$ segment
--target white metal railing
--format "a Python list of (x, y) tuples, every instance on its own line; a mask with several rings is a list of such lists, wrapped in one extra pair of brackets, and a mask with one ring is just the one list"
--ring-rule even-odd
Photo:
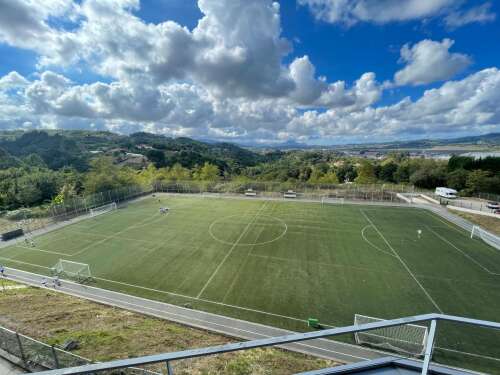
[(312, 332), (291, 334), (289, 335), (203, 348), (187, 350), (176, 352), (145, 356), (87, 365), (70, 368), (39, 372), (38, 375), (66, 375), (89, 374), (99, 374), (99, 372), (159, 363), (164, 363), (168, 374), (173, 375), (171, 363), (175, 361), (225, 353), (286, 344), (296, 342), (300, 342), (315, 339), (355, 333), (415, 323), (430, 322), (429, 333), (427, 337), (425, 353), (421, 367), (421, 374), (425, 375), (428, 373), (433, 351), (436, 328), (438, 321), (451, 322), (480, 327), (500, 330), (500, 323), (433, 313), (377, 322), (335, 328)]

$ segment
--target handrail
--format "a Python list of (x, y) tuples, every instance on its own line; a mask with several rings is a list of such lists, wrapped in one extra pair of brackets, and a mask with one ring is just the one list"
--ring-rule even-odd
[[(95, 373), (102, 371), (159, 363), (165, 363), (168, 365), (173, 361), (238, 351), (270, 346), (278, 345), (346, 334), (373, 330), (401, 325), (430, 321), (447, 321), (500, 330), (500, 323), (443, 314), (432, 313), (363, 324), (327, 329), (319, 331), (303, 333), (298, 333), (282, 336), (216, 346), (165, 353), (112, 361), (63, 369), (45, 371), (36, 373), (39, 375), (71, 375)], [(427, 374), (426, 369), (424, 368), (421, 374)], [(428, 344), (433, 345), (432, 341)]]

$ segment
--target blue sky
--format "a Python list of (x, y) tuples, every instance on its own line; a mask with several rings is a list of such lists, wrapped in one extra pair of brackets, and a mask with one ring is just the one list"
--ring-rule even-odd
[(168, 135), (241, 142), (263, 143), (293, 141), (322, 144), (382, 141), (398, 139), (441, 138), (500, 131), (500, 72), (499, 25), (500, 3), (489, 1), (444, 0), (295, 0), (276, 2), (268, 0), (46, 0), (35, 2), (24, 0), (0, 1), (0, 129), (67, 128), (99, 129), (120, 132), (149, 131)]

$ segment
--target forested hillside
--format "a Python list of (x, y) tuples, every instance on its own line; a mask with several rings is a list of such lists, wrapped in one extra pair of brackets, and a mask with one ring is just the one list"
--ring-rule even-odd
[(459, 156), (454, 156), (448, 161), (410, 157), (406, 152), (391, 152), (380, 158), (370, 159), (362, 155), (354, 157), (335, 150), (303, 150), (256, 152), (228, 143), (208, 143), (185, 138), (173, 138), (147, 133), (137, 133), (127, 136), (104, 132), (74, 131), (46, 131), (21, 132), (0, 132), (0, 210), (8, 210), (45, 204), (54, 204), (75, 195), (91, 194), (129, 185), (150, 185), (160, 181), (194, 180), (199, 181), (236, 181), (241, 182), (264, 181), (333, 185), (348, 183), (361, 184), (392, 184), (413, 185), (420, 188), (432, 189), (438, 186), (449, 186), (467, 195), (485, 192), (500, 194), (500, 158), (492, 157), (481, 159)]

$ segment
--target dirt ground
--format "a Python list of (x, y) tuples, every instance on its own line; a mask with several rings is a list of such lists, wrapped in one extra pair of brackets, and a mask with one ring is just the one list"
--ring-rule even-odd
[[(44, 289), (32, 287), (17, 289), (0, 287), (0, 325), (47, 343), (59, 345), (69, 339), (77, 340), (80, 346), (74, 353), (93, 360), (102, 361), (223, 344), (236, 341), (236, 340), (201, 330), (107, 306)], [(267, 348), (177, 362), (172, 365), (177, 374), (286, 374), (333, 366), (333, 362), (278, 349)], [(162, 371), (163, 367), (155, 366), (153, 370)], [(7, 281), (5, 285), (15, 284)]]

